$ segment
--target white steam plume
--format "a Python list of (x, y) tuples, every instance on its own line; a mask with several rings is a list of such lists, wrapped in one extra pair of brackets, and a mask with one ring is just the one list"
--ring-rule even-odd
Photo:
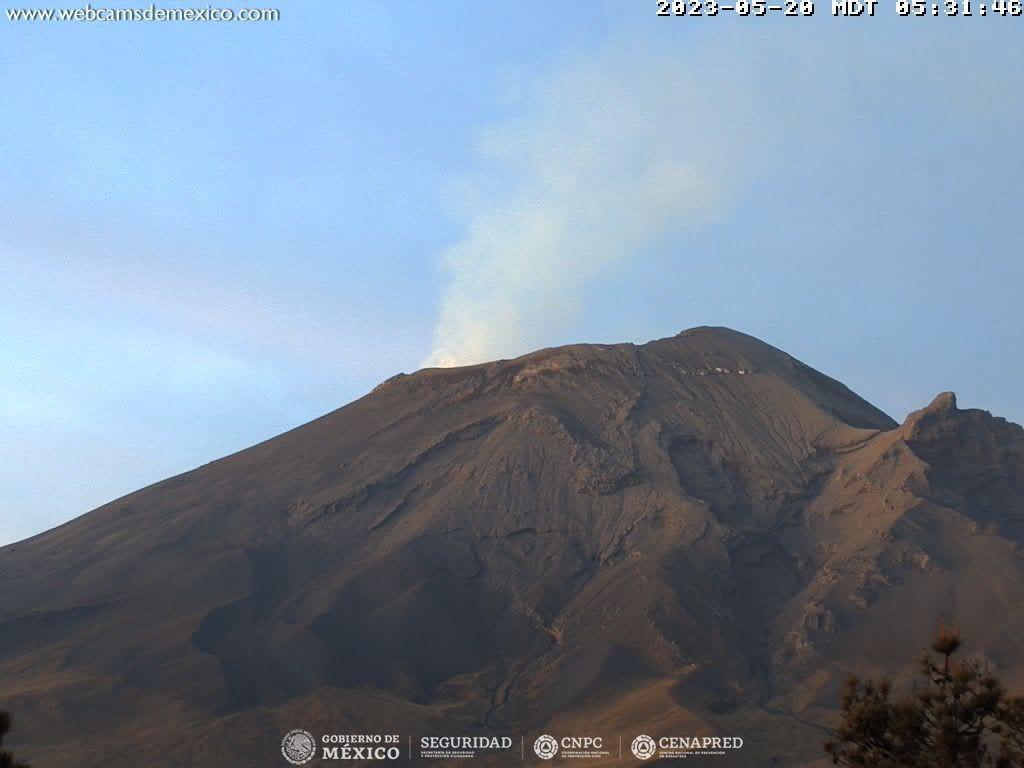
[[(732, 215), (728, 205), (751, 179), (790, 175), (806, 179), (806, 196), (828, 188), (830, 169), (848, 161), (846, 147), (857, 146), (871, 126), (937, 113), (976, 121), (990, 111), (1015, 120), (1020, 102), (1005, 97), (1024, 81), (1011, 32), (951, 31), (952, 25), (930, 25), (919, 30), (879, 20), (869, 37), (841, 20), (826, 18), (772, 26), (770, 35), (752, 26), (715, 34), (712, 45), (692, 47), (693, 35), (674, 37), (665, 49), (653, 38), (634, 45), (610, 47), (561, 67), (523, 91), (518, 117), (487, 130), (480, 145), (481, 171), (463, 184), (466, 236), (444, 253), (443, 263), (451, 272), (426, 365), (461, 365), (520, 354), (552, 343), (571, 326), (585, 300), (589, 284), (616, 263), (644, 256), (645, 246), (718, 215)], [(895, 72), (914, 72), (913, 82), (891, 76)], [(988, 70), (1001, 72), (1003, 79), (987, 77)]]
[[(574, 320), (589, 282), (609, 265), (640, 250), (651, 238), (705, 216), (719, 196), (730, 165), (714, 143), (729, 140), (723, 133), (712, 141), (710, 120), (692, 78), (669, 67), (670, 77), (651, 77), (660, 67), (638, 51), (616, 49), (574, 66), (529, 92), (524, 118), (510, 125), (491, 129), (482, 140), (481, 152), (491, 171), (490, 177), (466, 184), (479, 200), (471, 209), (465, 238), (445, 252), (444, 263), (451, 272), (427, 365), (453, 366), (522, 353), (541, 345)], [(509, 181), (512, 189), (488, 190), (496, 177)]]

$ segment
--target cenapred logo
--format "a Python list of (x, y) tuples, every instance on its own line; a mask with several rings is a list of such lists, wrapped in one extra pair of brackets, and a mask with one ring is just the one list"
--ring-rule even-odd
[(657, 750), (657, 746), (655, 741), (651, 736), (641, 734), (634, 739), (631, 744), (631, 751), (636, 758), (642, 760), (647, 760), (654, 756)]
[(699, 736), (663, 736), (656, 739), (644, 734), (633, 739), (630, 747), (633, 754), (637, 759), (646, 760), (656, 757), (662, 759), (721, 756), (725, 755), (731, 750), (740, 750), (743, 746), (743, 739), (739, 737)]
[(554, 758), (558, 752), (559, 746), (557, 741), (553, 736), (544, 734), (537, 738), (534, 743), (534, 751), (538, 757), (545, 760)]
[(316, 742), (312, 734), (302, 729), (293, 729), (284, 736), (281, 746), (282, 756), (292, 765), (302, 765), (308, 762), (316, 755)]

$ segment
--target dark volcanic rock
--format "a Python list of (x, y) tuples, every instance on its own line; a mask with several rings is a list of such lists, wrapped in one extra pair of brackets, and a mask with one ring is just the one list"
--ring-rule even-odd
[(294, 726), (320, 733), (477, 733), (736, 734), (747, 744), (729, 765), (798, 765), (815, 761), (846, 670), (904, 676), (942, 617), (971, 628), (969, 640), (1014, 683), (1024, 676), (1021, 640), (1024, 430), (981, 411), (961, 411), (948, 393), (900, 426), (842, 385), (754, 338), (724, 329), (700, 328), (644, 345), (581, 345), (541, 351), (515, 360), (396, 376), (357, 402), (260, 445), (132, 494), (43, 535), (0, 550), (0, 704), (18, 715), (16, 751), (40, 766), (280, 766), (279, 738)]

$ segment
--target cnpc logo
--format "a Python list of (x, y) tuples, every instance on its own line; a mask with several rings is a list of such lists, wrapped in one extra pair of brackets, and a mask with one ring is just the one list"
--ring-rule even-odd
[(557, 755), (559, 748), (558, 742), (553, 736), (545, 734), (540, 736), (535, 740), (533, 748), (536, 755), (542, 759), (552, 759)]
[(557, 739), (550, 735), (545, 734), (537, 738), (534, 743), (534, 752), (542, 759), (548, 760), (554, 758), (560, 751), (574, 754), (579, 757), (579, 753), (603, 750), (603, 737), (578, 737), (568, 736)]

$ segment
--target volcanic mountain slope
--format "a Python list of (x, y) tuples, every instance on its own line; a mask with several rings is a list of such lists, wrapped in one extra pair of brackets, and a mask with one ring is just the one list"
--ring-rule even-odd
[(970, 643), (1018, 689), (1024, 680), (1024, 429), (981, 411), (959, 409), (947, 393), (899, 425), (845, 387), (759, 340), (727, 329), (700, 328), (644, 345), (583, 345), (545, 350), (515, 360), (396, 376), (357, 402), (268, 442), (128, 496), (47, 533), (0, 550), (0, 704), (17, 716), (15, 751), (41, 766), (277, 766), (281, 734), (299, 725), (315, 733), (483, 734), (740, 735), (746, 746), (717, 764), (796, 766), (815, 762), (846, 671), (904, 676), (943, 617), (967, 627)]

